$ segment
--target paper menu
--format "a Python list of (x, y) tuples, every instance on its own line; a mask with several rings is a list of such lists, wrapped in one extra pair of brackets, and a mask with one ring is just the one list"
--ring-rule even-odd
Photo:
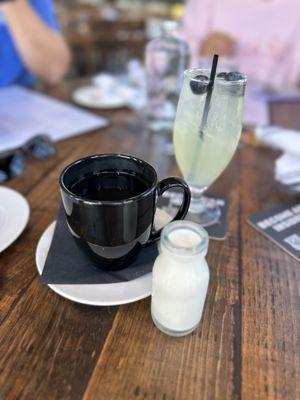
[(31, 137), (38, 134), (48, 134), (55, 142), (76, 135), (93, 130), (102, 128), (108, 125), (108, 120), (71, 105), (32, 90), (18, 86), (11, 86), (0, 89), (0, 152), (13, 148), (19, 147)]

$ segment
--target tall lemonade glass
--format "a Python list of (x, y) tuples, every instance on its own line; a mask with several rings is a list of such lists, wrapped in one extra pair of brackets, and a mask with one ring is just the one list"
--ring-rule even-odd
[(216, 76), (212, 87), (210, 87), (210, 69), (189, 69), (184, 72), (184, 82), (179, 101), (176, 115), (173, 138), (175, 155), (178, 165), (191, 190), (192, 196), (191, 204), (187, 218), (197, 222), (204, 226), (212, 225), (218, 221), (221, 213), (219, 208), (215, 202), (202, 196), (203, 193), (225, 169), (236, 151), (242, 128), (243, 105), (246, 82), (246, 76), (238, 72), (220, 73)]

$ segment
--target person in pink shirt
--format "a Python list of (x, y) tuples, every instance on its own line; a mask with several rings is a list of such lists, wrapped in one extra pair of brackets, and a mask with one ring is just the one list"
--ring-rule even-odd
[(276, 89), (289, 89), (297, 86), (300, 82), (300, 4), (299, 0), (187, 0), (185, 12), (182, 22), (182, 36), (189, 42), (192, 52), (192, 67), (200, 66), (201, 57), (207, 57), (216, 53), (232, 61), (240, 71), (247, 74), (250, 79), (261, 85)]

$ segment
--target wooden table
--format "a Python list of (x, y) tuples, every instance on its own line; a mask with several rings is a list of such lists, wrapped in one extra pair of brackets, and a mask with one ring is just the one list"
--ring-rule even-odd
[[(7, 186), (17, 189), (27, 197), (31, 208), (30, 222), (22, 236), (0, 256), (1, 271), (0, 332), (0, 390), (4, 399), (105, 399), (109, 400), (153, 399), (160, 400), (243, 399), (247, 400), (278, 399), (292, 400), (300, 398), (300, 302), (299, 298), (300, 268), (298, 263), (247, 224), (247, 215), (292, 198), (277, 189), (273, 179), (273, 167), (274, 153), (241, 145), (230, 165), (213, 187), (214, 192), (229, 197), (228, 237), (224, 242), (211, 241), (208, 255), (211, 277), (208, 296), (201, 325), (192, 335), (177, 340), (161, 334), (153, 325), (150, 314), (150, 299), (119, 307), (94, 307), (77, 304), (60, 297), (47, 287), (40, 285), (35, 263), (35, 250), (39, 238), (48, 225), (55, 219), (60, 200), (58, 178), (61, 171), (69, 162), (92, 153), (120, 152), (138, 155), (152, 161), (162, 176), (179, 173), (173, 160), (164, 155), (164, 138), (148, 134), (144, 128), (142, 118), (126, 110), (106, 114), (111, 118), (111, 125), (105, 130), (78, 137), (59, 143), (57, 157), (43, 162), (28, 159), (25, 175), (10, 182)], [(62, 87), (51, 92), (55, 96), (68, 99), (69, 86)], [(276, 116), (295, 124), (295, 117), (286, 118), (287, 109), (282, 114), (278, 108)]]

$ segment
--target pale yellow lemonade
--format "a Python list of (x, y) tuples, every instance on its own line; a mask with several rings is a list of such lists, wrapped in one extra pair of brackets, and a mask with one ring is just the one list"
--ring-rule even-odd
[[(200, 128), (203, 115), (206, 93), (200, 94), (194, 94), (190, 87), (190, 83), (193, 78), (191, 70), (185, 71), (185, 79), (177, 110), (174, 129), (174, 149), (177, 162), (185, 179), (186, 179), (189, 185), (205, 189), (219, 176), (229, 163), (234, 154), (238, 144), (242, 128), (243, 99), (246, 79), (232, 82), (221, 78), (216, 77), (214, 84), (207, 121), (203, 128), (202, 133)], [(209, 76), (209, 71), (204, 71), (205, 74)]]

